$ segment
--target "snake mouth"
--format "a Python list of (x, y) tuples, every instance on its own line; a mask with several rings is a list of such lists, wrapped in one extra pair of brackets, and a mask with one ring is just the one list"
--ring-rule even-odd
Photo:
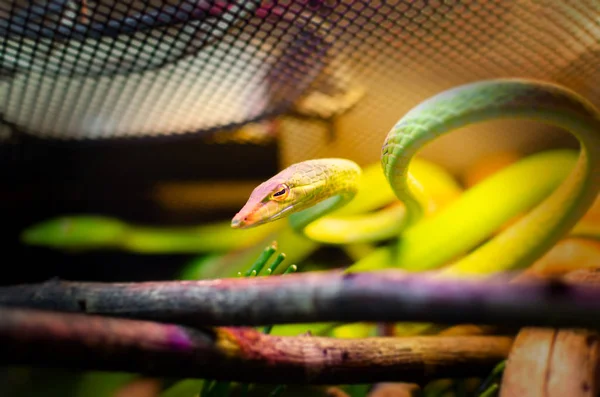
[(288, 205), (290, 206), (286, 207), (282, 210), (276, 213), (270, 217), (263, 221), (263, 223), (274, 221), (279, 219), (283, 217), (286, 213), (291, 211), (294, 209), (294, 205)]
[(260, 210), (246, 211), (242, 210), (235, 215), (231, 222), (231, 227), (235, 229), (245, 229), (257, 226), (277, 220), (285, 216), (289, 212), (293, 210), (295, 206), (294, 205), (290, 205), (276, 212), (272, 215), (268, 217), (261, 217), (261, 212), (265, 212)]
[(243, 207), (242, 210), (236, 214), (233, 218), (231, 222), (231, 227), (235, 229), (244, 229), (253, 226), (255, 222), (252, 222), (252, 212), (248, 211), (244, 211)]

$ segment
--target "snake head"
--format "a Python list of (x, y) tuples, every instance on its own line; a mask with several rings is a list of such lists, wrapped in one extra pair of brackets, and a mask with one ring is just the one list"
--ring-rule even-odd
[(290, 166), (255, 188), (244, 206), (232, 219), (231, 227), (243, 229), (260, 225), (280, 219), (291, 214), (313, 206), (318, 202), (324, 199), (320, 192), (327, 181), (314, 175), (322, 174), (322, 166), (318, 166), (320, 162), (312, 161), (307, 161)]
[(288, 178), (282, 178), (282, 174), (279, 174), (256, 187), (251, 194), (247, 202), (232, 220), (231, 227), (243, 229), (260, 225), (280, 219), (292, 213), (308, 207), (315, 204), (309, 200), (306, 200), (308, 193), (312, 190), (310, 185), (302, 185)]
[(353, 195), (356, 190), (356, 181), (360, 173), (360, 168), (353, 162), (343, 159), (316, 159), (294, 164), (280, 172), (254, 189), (245, 205), (233, 218), (231, 224), (231, 228), (249, 228), (277, 220), (289, 215), (312, 207), (333, 195), (350, 193)]
[(279, 219), (289, 212), (293, 210), (294, 206), (290, 186), (285, 183), (270, 182), (268, 181), (255, 188), (247, 202), (239, 212), (233, 218), (231, 224), (232, 228), (239, 228), (241, 229), (256, 226)]

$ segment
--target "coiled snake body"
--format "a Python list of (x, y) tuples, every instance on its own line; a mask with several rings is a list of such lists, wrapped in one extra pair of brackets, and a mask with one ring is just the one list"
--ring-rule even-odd
[[(600, 112), (582, 96), (562, 86), (528, 79), (493, 79), (462, 85), (440, 93), (422, 102), (405, 114), (389, 132), (383, 144), (381, 159), (383, 171), (396, 196), (406, 207), (403, 230), (413, 227), (423, 219), (427, 206), (427, 197), (416, 178), (409, 171), (410, 161), (424, 145), (440, 136), (470, 124), (505, 118), (520, 119), (542, 122), (564, 129), (573, 134), (580, 143), (579, 156), (570, 174), (551, 194), (519, 220), (452, 264), (453, 272), (483, 272), (492, 267), (496, 269), (513, 269), (526, 267), (545, 253), (572, 228), (591, 206), (600, 189)], [(245, 228), (255, 226), (288, 216), (291, 226), (300, 233), (312, 222), (349, 202), (355, 196), (361, 168), (352, 161), (343, 159), (317, 159), (294, 164), (255, 188), (247, 202), (231, 221), (232, 228)], [(461, 245), (462, 233), (445, 241), (443, 246), (427, 246), (427, 234), (438, 235), (453, 222), (460, 222), (461, 212), (456, 212), (450, 216), (434, 217), (421, 227), (421, 241), (399, 241), (403, 244), (425, 244), (429, 261), (437, 266), (448, 259), (442, 252)], [(497, 194), (512, 194), (505, 190)]]

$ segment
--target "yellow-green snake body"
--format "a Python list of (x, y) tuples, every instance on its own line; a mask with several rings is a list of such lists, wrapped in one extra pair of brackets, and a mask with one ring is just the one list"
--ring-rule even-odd
[[(443, 252), (452, 251), (454, 246), (466, 249), (477, 243), (470, 233), (460, 233), (449, 239), (438, 239), (438, 245), (428, 244), (428, 234), (440, 236), (445, 230), (457, 232), (456, 225), (468, 217), (469, 207), (460, 205), (461, 197), (455, 207), (427, 220), (428, 197), (418, 181), (409, 171), (409, 163), (422, 147), (433, 140), (456, 129), (475, 123), (508, 118), (543, 122), (566, 130), (574, 135), (580, 143), (580, 154), (567, 178), (541, 202), (518, 221), (452, 264), (451, 271), (471, 273), (497, 269), (515, 269), (527, 266), (545, 253), (576, 224), (592, 204), (600, 189), (600, 112), (587, 100), (571, 90), (555, 84), (525, 79), (493, 79), (462, 85), (442, 92), (420, 103), (401, 118), (388, 134), (383, 144), (381, 160), (383, 172), (395, 194), (406, 208), (399, 238), (397, 258), (402, 258), (402, 253), (421, 243), (427, 249), (428, 267), (436, 267), (449, 259)], [(356, 192), (360, 169), (354, 162), (342, 159), (316, 159), (292, 165), (256, 188), (244, 206), (232, 221), (232, 228), (251, 227), (288, 216), (292, 227), (300, 232), (317, 219), (349, 202)], [(521, 162), (532, 169), (528, 173), (545, 171), (539, 156), (536, 164), (534, 160)], [(420, 239), (403, 239), (404, 234), (409, 235), (412, 230), (419, 230)], [(474, 222), (461, 226), (465, 230), (484, 227)], [(560, 164), (562, 156), (566, 158), (564, 166), (571, 164), (567, 156), (552, 154)], [(497, 194), (512, 195), (511, 191), (497, 190)], [(531, 184), (531, 180), (522, 180), (523, 185)]]

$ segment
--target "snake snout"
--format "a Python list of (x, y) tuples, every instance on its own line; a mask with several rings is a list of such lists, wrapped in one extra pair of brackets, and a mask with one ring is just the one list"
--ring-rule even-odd
[(245, 211), (242, 210), (236, 214), (233, 218), (231, 222), (231, 227), (239, 229), (247, 228), (253, 226), (256, 222), (255, 216), (253, 212)]
[(238, 217), (237, 215), (232, 219), (231, 223), (231, 227), (234, 228), (242, 228), (245, 226), (246, 222), (246, 217)]

